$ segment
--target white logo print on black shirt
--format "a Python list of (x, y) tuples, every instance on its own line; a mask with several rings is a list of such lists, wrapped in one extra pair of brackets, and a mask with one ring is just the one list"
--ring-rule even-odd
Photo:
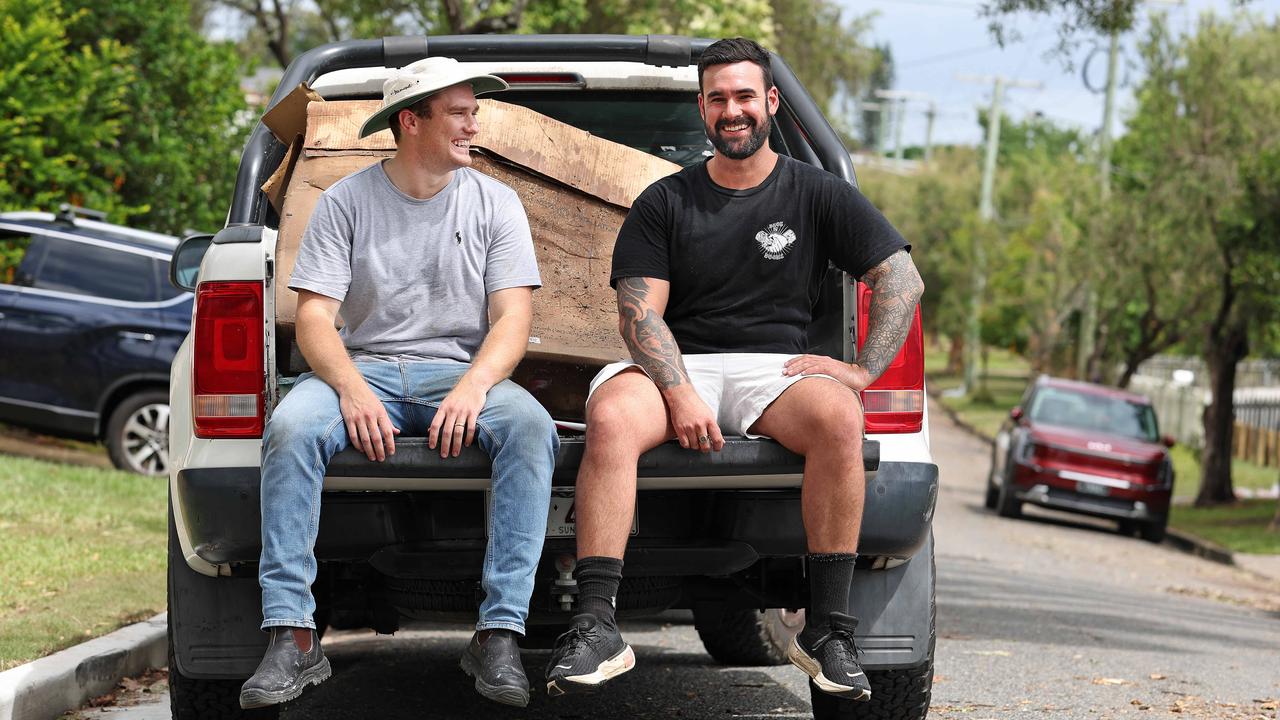
[(757, 232), (755, 239), (759, 246), (764, 257), (773, 260), (778, 260), (785, 257), (797, 238), (794, 231), (787, 227), (784, 222), (775, 222), (767, 226), (764, 230)]

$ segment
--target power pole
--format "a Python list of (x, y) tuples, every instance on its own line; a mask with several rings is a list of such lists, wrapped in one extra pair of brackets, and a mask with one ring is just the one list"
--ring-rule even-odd
[[(1003, 93), (1006, 87), (1017, 88), (1040, 89), (1043, 83), (1011, 79), (1001, 76), (957, 76), (962, 81), (993, 84), (992, 100), (989, 112), (983, 175), (982, 179), (979, 212), (980, 218), (987, 223), (994, 223), (995, 215), (993, 194), (1001, 121)], [(980, 318), (987, 280), (987, 265), (985, 248), (982, 237), (975, 233), (972, 247), (973, 259), (971, 295), (969, 299), (965, 338), (964, 392), (971, 396), (978, 386), (977, 367), (980, 361)], [(981, 394), (986, 395), (984, 382)]]
[(895, 150), (895, 161), (900, 166), (904, 158), (904, 148), (902, 142), (902, 132), (905, 116), (905, 111), (906, 99), (901, 97), (897, 99), (895, 113), (895, 136), (894, 140)]
[[(906, 103), (911, 100), (929, 100), (929, 96), (925, 93), (899, 90), (876, 90), (876, 96), (884, 100), (886, 107), (893, 107), (895, 112), (894, 143), (895, 147), (894, 152), (895, 161), (900, 167), (903, 161), (905, 148), (902, 142), (902, 132), (906, 114)], [(929, 133), (932, 129), (932, 119), (930, 118)]]
[(886, 158), (888, 127), (889, 115), (891, 107), (891, 103), (881, 103), (879, 113), (880, 126), (877, 138), (878, 142), (878, 153), (881, 159)]
[[(1111, 162), (1111, 130), (1117, 81), (1120, 35), (1118, 30), (1112, 30), (1109, 35), (1108, 59), (1102, 123), (1099, 133), (1099, 190), (1101, 200), (1105, 203), (1110, 196), (1112, 167)], [(1085, 293), (1085, 306), (1082, 313), (1077, 347), (1076, 374), (1079, 380), (1090, 380), (1090, 361), (1096, 349), (1098, 298), (1096, 286), (1086, 278)], [(1145, 4), (1182, 5), (1182, 0), (1145, 0)]]
[[(1100, 196), (1104, 203), (1109, 198), (1111, 169), (1111, 128), (1119, 51), (1119, 32), (1113, 30), (1110, 34), (1102, 126), (1099, 132), (1099, 185)], [(1090, 362), (1095, 350), (1095, 338), (1097, 330), (1098, 299), (1097, 289), (1091, 281), (1086, 280), (1085, 301), (1080, 323), (1076, 362), (1076, 375), (1079, 380), (1090, 381)]]
[(926, 116), (927, 120), (924, 159), (926, 165), (931, 163), (932, 159), (932, 139), (935, 119), (937, 114), (936, 103), (931, 101)]

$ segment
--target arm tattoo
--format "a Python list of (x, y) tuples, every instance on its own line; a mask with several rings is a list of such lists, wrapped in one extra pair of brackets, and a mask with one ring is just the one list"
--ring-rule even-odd
[(873, 381), (882, 374), (899, 352), (910, 328), (916, 306), (924, 290), (923, 283), (907, 252), (900, 250), (866, 273), (861, 280), (872, 289), (866, 340), (855, 362), (868, 371)]
[(634, 361), (645, 369), (661, 390), (669, 389), (688, 382), (688, 378), (677, 343), (662, 317), (653, 311), (648, 302), (649, 285), (645, 278), (623, 278), (618, 281), (617, 288), (620, 328), (624, 340)]

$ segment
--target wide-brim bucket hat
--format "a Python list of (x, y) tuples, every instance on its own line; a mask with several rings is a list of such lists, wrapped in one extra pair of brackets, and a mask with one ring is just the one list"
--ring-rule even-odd
[(469, 83), (476, 96), (508, 89), (507, 83), (496, 76), (476, 73), (467, 69), (455, 59), (447, 57), (430, 57), (405, 66), (384, 82), (382, 106), (362, 124), (359, 134), (361, 138), (388, 128), (390, 119), (401, 110), (432, 94), (461, 83)]

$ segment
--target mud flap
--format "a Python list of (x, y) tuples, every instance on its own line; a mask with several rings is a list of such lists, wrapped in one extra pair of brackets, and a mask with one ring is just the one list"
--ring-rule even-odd
[(256, 577), (209, 577), (191, 570), (181, 552), (170, 507), (168, 549), (168, 619), (175, 669), (185, 677), (203, 679), (244, 679), (253, 674), (266, 649), (268, 635), (259, 629), (262, 621), (260, 589)]
[(904, 564), (888, 570), (857, 570), (850, 591), (850, 613), (859, 619), (856, 635), (863, 667), (869, 669), (891, 669), (915, 667), (925, 662), (931, 650), (934, 628), (935, 578), (933, 536), (931, 530), (924, 545)]

